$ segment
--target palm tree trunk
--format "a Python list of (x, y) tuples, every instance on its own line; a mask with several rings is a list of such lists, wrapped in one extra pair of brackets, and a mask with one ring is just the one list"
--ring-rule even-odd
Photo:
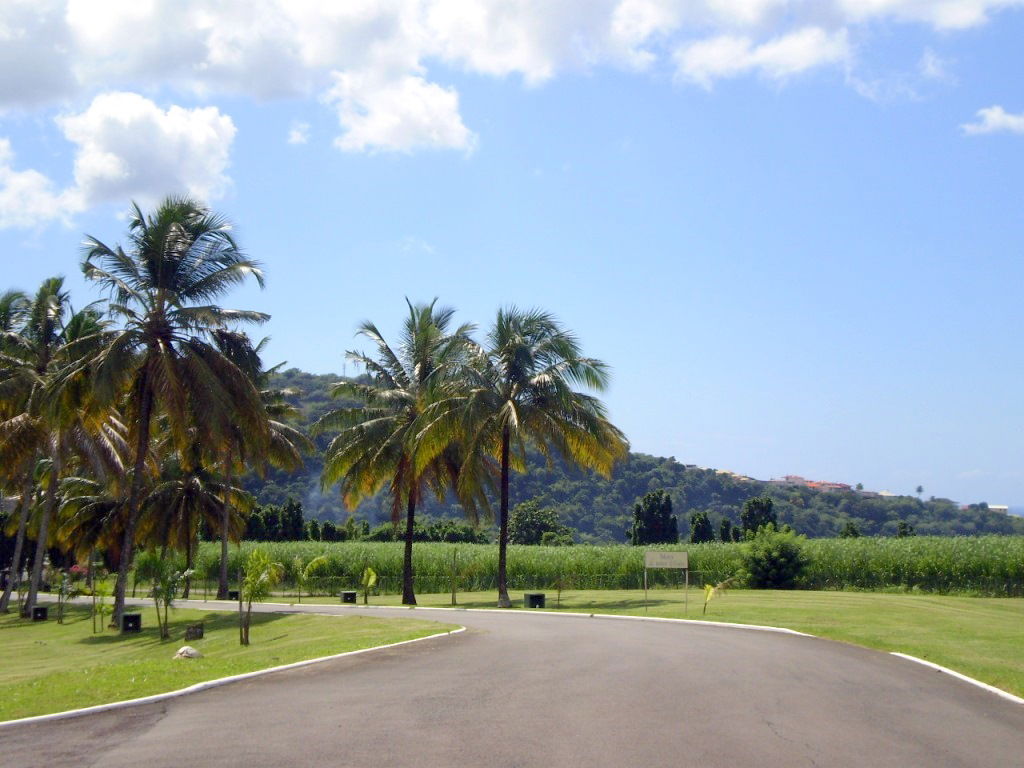
[(224, 600), (228, 598), (229, 587), (228, 580), (228, 555), (229, 521), (230, 512), (229, 508), (230, 488), (232, 481), (232, 472), (233, 452), (229, 448), (225, 469), (225, 487), (221, 523), (220, 539), (221, 545), (220, 566), (217, 599)]
[(141, 398), (137, 446), (132, 481), (128, 503), (127, 516), (114, 594), (114, 602), (111, 618), (111, 626), (120, 627), (121, 618), (125, 605), (125, 596), (129, 572), (132, 563), (135, 533), (137, 526), (143, 478), (150, 437), (150, 424), (153, 408), (153, 395), (148, 386), (148, 375), (144, 373), (140, 388)]
[(59, 448), (55, 446), (51, 462), (50, 474), (42, 516), (39, 526), (35, 556), (30, 580), (29, 589), (23, 609), (23, 615), (29, 616), (34, 608), (41, 583), (43, 563), (46, 555), (49, 524), (54, 515), (58, 499), (57, 489), (60, 471)]
[(8, 613), (10, 598), (15, 584), (20, 578), (21, 562), (28, 516), (31, 505), (31, 498), (34, 480), (34, 471), (38, 457), (34, 457), (29, 467), (23, 487), (19, 507), (19, 520), (10, 572), (3, 594), (0, 598), (0, 613)]
[(507, 555), (508, 533), (509, 499), (509, 470), (510, 432), (508, 426), (504, 426), (502, 434), (501, 463), (500, 516), (499, 550), (498, 571), (498, 607), (505, 608), (511, 607), (507, 586)]
[(414, 591), (414, 579), (412, 555), (413, 551), (414, 522), (416, 502), (415, 489), (410, 489), (407, 507), (403, 571), (403, 590), (402, 605), (417, 605)]

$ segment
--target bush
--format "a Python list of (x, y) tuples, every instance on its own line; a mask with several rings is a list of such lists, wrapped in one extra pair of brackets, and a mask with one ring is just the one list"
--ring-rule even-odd
[(796, 535), (792, 530), (777, 531), (772, 523), (760, 527), (744, 546), (743, 558), (746, 580), (751, 588), (765, 588), (788, 589), (795, 587), (810, 562), (803, 549), (804, 538)]
[(524, 545), (561, 545), (573, 543), (572, 529), (562, 523), (556, 510), (552, 508), (542, 508), (536, 500), (529, 500), (518, 505), (512, 509), (509, 521), (509, 543)]

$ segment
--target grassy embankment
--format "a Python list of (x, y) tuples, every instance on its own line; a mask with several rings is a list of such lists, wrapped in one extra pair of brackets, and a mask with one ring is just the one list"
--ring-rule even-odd
[[(709, 602), (707, 614), (702, 616), (703, 592), (699, 589), (690, 589), (688, 611), (684, 613), (683, 591), (663, 589), (649, 591), (649, 607), (645, 612), (643, 590), (564, 591), (556, 609), (556, 593), (547, 590), (547, 610), (638, 615), (779, 626), (880, 650), (904, 652), (948, 667), (1024, 697), (1024, 599), (827, 591), (730, 590)], [(497, 592), (459, 593), (458, 606), (464, 608), (494, 608)], [(420, 606), (451, 607), (451, 594), (417, 594)], [(370, 598), (371, 604), (399, 605), (400, 596), (389, 595)], [(512, 593), (515, 605), (522, 606), (522, 595)]]
[[(337, 653), (407, 640), (454, 629), (453, 625), (410, 619), (253, 614), (250, 647), (239, 646), (236, 614), (180, 609), (171, 611), (171, 640), (159, 640), (154, 609), (143, 609), (143, 633), (125, 636), (109, 630), (94, 635), (87, 607), (70, 606), (63, 625), (53, 620), (36, 623), (21, 620), (14, 614), (0, 616), (0, 645), (3, 649), (3, 661), (0, 665), (0, 721), (123, 700), (187, 687), (198, 682)], [(172, 656), (183, 643), (185, 625), (204, 621), (205, 638), (188, 642), (204, 654), (204, 659), (172, 660)]]

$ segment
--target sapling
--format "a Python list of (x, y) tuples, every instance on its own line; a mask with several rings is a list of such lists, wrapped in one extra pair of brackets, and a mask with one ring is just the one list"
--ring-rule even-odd
[(720, 594), (724, 594), (726, 590), (730, 587), (735, 577), (724, 580), (716, 585), (704, 584), (705, 599), (702, 613), (706, 615), (708, 603), (715, 597)]
[(240, 644), (248, 647), (252, 603), (264, 600), (271, 595), (273, 589), (279, 582), (283, 574), (283, 565), (272, 561), (268, 553), (260, 547), (251, 551), (247, 557), (244, 575), (241, 583), (239, 607), (240, 613)]
[(362, 575), (361, 583), (363, 590), (364, 605), (368, 604), (368, 596), (369, 592), (377, 583), (377, 574), (372, 567), (367, 566)]

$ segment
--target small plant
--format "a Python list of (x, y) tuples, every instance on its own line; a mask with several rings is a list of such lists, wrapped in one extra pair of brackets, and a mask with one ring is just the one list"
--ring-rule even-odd
[(262, 548), (255, 548), (249, 554), (246, 560), (244, 576), (241, 581), (240, 600), (240, 644), (248, 647), (252, 603), (264, 600), (271, 595), (273, 588), (280, 582), (284, 570), (282, 564), (272, 561), (268, 553)]
[(361, 583), (363, 590), (364, 605), (368, 604), (368, 596), (370, 591), (377, 583), (377, 573), (373, 568), (368, 566), (364, 571), (362, 576)]
[(68, 601), (78, 596), (81, 592), (78, 585), (78, 580), (71, 573), (63, 571), (59, 573), (57, 594), (58, 598), (57, 613), (57, 624), (63, 624), (64, 612), (64, 607)]
[(192, 571), (179, 571), (168, 560), (159, 560), (160, 565), (154, 568), (152, 572), (152, 587), (151, 592), (156, 608), (157, 621), (161, 640), (169, 638), (169, 610), (176, 596), (183, 581), (192, 575)]
[(710, 601), (715, 597), (724, 593), (732, 584), (735, 578), (729, 578), (716, 585), (704, 584), (705, 599), (702, 614), (706, 615), (707, 608)]
[(809, 563), (809, 559), (804, 552), (804, 537), (799, 536), (791, 530), (778, 531), (772, 522), (762, 526), (749, 538), (744, 547), (743, 561), (749, 586), (756, 588), (773, 588), (784, 589), (793, 588)]
[(107, 606), (106, 599), (112, 595), (112, 586), (108, 579), (98, 579), (94, 578), (92, 593), (92, 609), (91, 613), (92, 617), (93, 633), (101, 631), (104, 626), (105, 617), (111, 612), (112, 606)]

